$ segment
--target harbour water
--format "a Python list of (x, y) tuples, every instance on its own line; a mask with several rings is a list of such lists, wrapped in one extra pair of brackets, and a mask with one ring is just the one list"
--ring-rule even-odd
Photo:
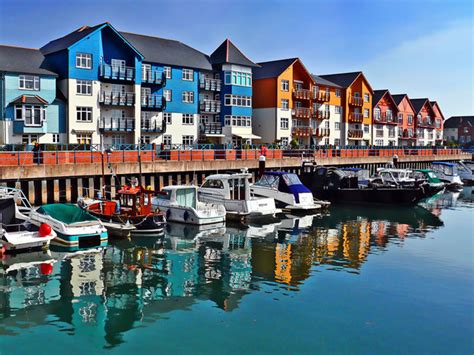
[(422, 207), (400, 208), (332, 206), (329, 215), (285, 218), (266, 225), (215, 227), (201, 230), (177, 224), (169, 224), (165, 237), (112, 241), (106, 249), (82, 254), (70, 254), (53, 250), (48, 253), (24, 254), (0, 260), (0, 354), (48, 353), (62, 351), (72, 354), (91, 354), (105, 351), (113, 353), (238, 353), (417, 353), (465, 354), (474, 352), (474, 307), (473, 199), (472, 188), (466, 188), (460, 193), (446, 193), (435, 197)]

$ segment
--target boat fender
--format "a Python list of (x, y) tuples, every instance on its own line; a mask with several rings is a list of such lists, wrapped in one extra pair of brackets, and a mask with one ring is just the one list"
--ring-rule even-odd
[(42, 223), (39, 228), (39, 236), (43, 238), (51, 234), (52, 230), (51, 226), (49, 224), (43, 223)]
[(189, 213), (190, 212), (186, 211), (184, 213), (184, 220), (187, 221), (188, 221), (188, 220), (190, 216), (189, 217)]
[(171, 216), (171, 211), (169, 208), (166, 212), (166, 219), (169, 220)]

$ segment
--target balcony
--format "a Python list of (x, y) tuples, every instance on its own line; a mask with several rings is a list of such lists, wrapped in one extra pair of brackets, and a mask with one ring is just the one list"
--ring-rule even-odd
[(353, 106), (361, 106), (363, 105), (363, 101), (362, 97), (354, 96), (350, 96), (349, 99), (349, 104)]
[(350, 112), (349, 115), (349, 122), (354, 123), (362, 123), (363, 121), (363, 117), (362, 113), (354, 112)]
[(394, 116), (392, 115), (387, 115), (387, 113), (385, 111), (378, 116), (374, 115), (374, 121), (375, 123), (384, 124), (391, 124), (396, 125), (398, 124)]
[(314, 98), (316, 101), (323, 102), (328, 102), (330, 99), (330, 92), (323, 91), (319, 91), (315, 93)]
[(299, 126), (297, 127), (293, 127), (292, 130), (292, 134), (293, 136), (302, 137), (308, 137), (314, 134), (315, 130), (315, 129), (309, 126)]
[(142, 119), (141, 122), (141, 130), (142, 132), (151, 133), (161, 133), (166, 132), (166, 126), (163, 121), (154, 120), (148, 119)]
[(102, 117), (99, 123), (99, 130), (102, 132), (133, 132), (135, 128), (135, 118), (130, 118)]
[(310, 108), (300, 107), (299, 108), (295, 108), (293, 114), (296, 118), (311, 118), (311, 110)]
[(316, 110), (315, 112), (314, 110), (312, 117), (319, 120), (329, 119), (330, 117), (330, 112), (325, 110)]
[(362, 139), (363, 137), (363, 131), (359, 129), (349, 129), (348, 132), (348, 138), (351, 139)]
[(400, 130), (399, 131), (399, 136), (398, 134), (399, 139), (416, 139), (416, 134), (413, 132), (409, 133), (407, 129), (402, 130), (404, 131)]
[(221, 91), (221, 81), (220, 79), (216, 79), (200, 78), (199, 86), (201, 90), (216, 91)]
[(418, 118), (416, 122), (417, 122), (417, 127), (430, 128), (435, 128), (435, 122), (429, 121), (425, 118), (426, 119), (420, 118)]
[(206, 99), (200, 101), (200, 111), (204, 113), (220, 113), (221, 109), (221, 102), (218, 100), (210, 100)]
[(199, 128), (200, 130), (200, 134), (203, 135), (209, 136), (222, 135), (222, 127), (221, 123), (217, 122), (213, 122), (211, 123), (202, 123)]
[(99, 103), (104, 105), (119, 106), (134, 106), (135, 102), (135, 94), (131, 92), (114, 92), (114, 91), (107, 93), (102, 91), (99, 95)]
[(155, 109), (163, 109), (165, 105), (165, 103), (164, 99), (162, 95), (143, 95), (141, 98), (141, 106), (142, 108)]
[(295, 89), (293, 93), (294, 98), (296, 99), (309, 100), (312, 98), (311, 91), (307, 89)]
[(144, 71), (142, 77), (142, 84), (148, 84), (163, 85), (166, 81), (166, 79), (164, 73), (159, 71)]
[(112, 65), (105, 63), (101, 63), (99, 70), (99, 76), (101, 79), (119, 81), (134, 81), (135, 77), (135, 68), (131, 67), (116, 65)]
[(316, 136), (319, 137), (328, 137), (330, 134), (330, 129), (328, 128), (318, 128), (316, 131)]

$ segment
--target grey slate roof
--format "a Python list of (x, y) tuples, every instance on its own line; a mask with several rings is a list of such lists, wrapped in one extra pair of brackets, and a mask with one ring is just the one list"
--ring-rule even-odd
[[(405, 96), (408, 96), (405, 94), (395, 94), (397, 95), (392, 95), (393, 98), (396, 104), (399, 105)], [(374, 93), (375, 95), (375, 92)]]
[(373, 95), (372, 106), (375, 107), (382, 98), (388, 91), (387, 89), (384, 89), (380, 90), (374, 90)]
[(334, 74), (320, 75), (321, 78), (328, 80), (337, 84), (344, 88), (348, 88), (356, 79), (362, 72), (360, 71), (358, 72), (342, 73), (338, 74)]
[(226, 64), (233, 64), (245, 66), (250, 67), (258, 67), (258, 65), (253, 62), (249, 59), (228, 39), (226, 39), (210, 56), (210, 61), (213, 65)]
[(49, 42), (44, 46), (40, 48), (41, 52), (46, 55), (60, 51), (66, 49), (73, 44), (83, 38), (87, 36), (93, 32), (97, 29), (106, 23), (102, 23), (92, 27), (87, 26), (83, 26), (76, 30), (62, 37)]
[(328, 86), (339, 88), (341, 88), (341, 86), (328, 80), (323, 78), (320, 76), (313, 74), (312, 75), (313, 79), (315, 80), (316, 84)]
[(144, 57), (145, 62), (157, 63), (198, 69), (213, 70), (208, 56), (201, 52), (179, 41), (125, 32), (120, 32), (120, 34), (136, 48)]
[(57, 74), (47, 69), (44, 63), (44, 57), (40, 50), (36, 49), (24, 48), (0, 45), (0, 71), (8, 72), (32, 74), (37, 74), (57, 76)]
[(412, 104), (415, 111), (415, 114), (418, 114), (422, 108), (423, 106), (428, 100), (427, 98), (418, 98), (416, 99), (412, 99), (410, 100)]
[(47, 101), (40, 96), (38, 95), (21, 95), (12, 101), (11, 103), (16, 104), (34, 104), (47, 105), (49, 101)]
[(266, 62), (260, 62), (258, 63), (260, 67), (253, 69), (253, 79), (261, 79), (277, 77), (285, 70), (295, 61), (299, 58), (290, 58), (286, 59), (278, 60)]
[(469, 125), (474, 126), (474, 116), (453, 116), (449, 118), (444, 122), (444, 128), (459, 128), (462, 123), (466, 123)]

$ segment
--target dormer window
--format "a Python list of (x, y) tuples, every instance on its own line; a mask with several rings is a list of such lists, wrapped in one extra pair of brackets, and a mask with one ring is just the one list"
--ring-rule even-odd
[(27, 75), (20, 75), (19, 78), (19, 89), (28, 90), (40, 90), (40, 80), (39, 76)]

